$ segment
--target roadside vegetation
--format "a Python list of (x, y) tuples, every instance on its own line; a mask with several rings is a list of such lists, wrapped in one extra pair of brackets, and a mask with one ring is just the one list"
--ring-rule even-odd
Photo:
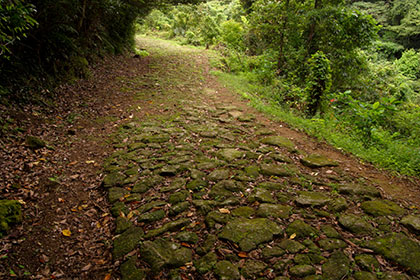
[(416, 24), (420, 19), (420, 5), (418, 1), (359, 1), (351, 3), (339, 0), (321, 1), (304, 1), (232, 0), (214, 1), (193, 5), (181, 5), (155, 9), (146, 17), (139, 20), (137, 27), (139, 33), (175, 40), (182, 44), (201, 46), (215, 50), (220, 58), (212, 63), (219, 70), (215, 72), (229, 86), (233, 87), (252, 100), (256, 106), (305, 131), (377, 165), (408, 175), (420, 176), (420, 65), (420, 29)]

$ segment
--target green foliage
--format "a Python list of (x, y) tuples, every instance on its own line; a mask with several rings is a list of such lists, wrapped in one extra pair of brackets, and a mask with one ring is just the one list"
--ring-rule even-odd
[(411, 79), (420, 79), (420, 52), (416, 52), (415, 50), (411, 49), (410, 50), (406, 50), (402, 55), (400, 59), (396, 60), (395, 63), (399, 72)]
[(16, 0), (14, 1), (4, 1), (0, 7), (0, 57), (4, 55), (7, 59), (11, 58), (8, 56), (12, 53), (11, 48), (13, 44), (22, 39), (27, 37), (27, 32), (32, 28), (37, 25), (37, 21), (31, 16), (35, 11), (35, 7), (31, 4), (25, 3), (25, 0)]
[(314, 116), (319, 110), (322, 114), (324, 110), (322, 104), (325, 103), (327, 94), (328, 94), (331, 87), (331, 71), (330, 62), (322, 51), (319, 51), (314, 54), (311, 57), (308, 61), (309, 67), (309, 73), (306, 84), (307, 84), (306, 90), (307, 94), (307, 108), (309, 116)]

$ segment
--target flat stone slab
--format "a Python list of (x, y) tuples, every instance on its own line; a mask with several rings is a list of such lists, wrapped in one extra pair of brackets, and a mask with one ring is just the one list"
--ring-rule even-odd
[(357, 216), (353, 214), (346, 214), (340, 216), (338, 221), (341, 226), (355, 234), (371, 234), (374, 230), (373, 226), (371, 225), (365, 220), (359, 216)]
[(241, 218), (237, 218), (227, 224), (223, 229), (223, 231), (219, 234), (219, 238), (226, 239), (239, 244), (241, 250), (245, 251), (249, 251), (256, 248), (258, 244), (271, 241), (275, 235), (279, 235), (282, 231), (280, 227), (274, 222), (264, 218), (251, 219)]
[(262, 164), (260, 168), (260, 173), (267, 176), (277, 176), (282, 177), (291, 176), (294, 174), (293, 173), (290, 169), (283, 165), (269, 164)]
[(338, 185), (336, 190), (340, 193), (344, 194), (363, 195), (375, 197), (379, 197), (380, 195), (380, 191), (376, 188), (372, 186), (368, 186), (357, 184), (348, 184), (344, 185)]
[(408, 228), (416, 233), (420, 233), (420, 216), (410, 215), (406, 215), (408, 216), (403, 217), (401, 221), (401, 225), (402, 224)]
[(284, 205), (272, 204), (262, 203), (259, 207), (256, 214), (260, 217), (269, 217), (280, 218), (285, 219), (289, 217), (292, 208), (293, 207)]
[(269, 136), (267, 137), (262, 139), (261, 142), (261, 143), (265, 144), (279, 147), (286, 148), (290, 150), (294, 150), (295, 149), (295, 145), (292, 141), (287, 138), (280, 136)]
[(225, 149), (221, 150), (218, 154), (218, 158), (219, 157), (229, 162), (242, 158), (245, 154), (244, 152), (239, 151), (235, 149), (227, 148), (229, 149)]
[(419, 263), (420, 257), (420, 247), (419, 243), (412, 240), (405, 235), (401, 233), (392, 233), (388, 235), (383, 237), (378, 237), (370, 241), (366, 242), (366, 247), (370, 248), (377, 253), (382, 255), (386, 258), (397, 263), (406, 268), (415, 274), (420, 274), (420, 267)]
[(143, 230), (141, 228), (133, 226), (127, 230), (122, 234), (115, 239), (114, 242), (113, 255), (114, 259), (118, 259), (122, 257), (137, 247), (144, 234)]
[(404, 214), (405, 210), (399, 206), (399, 205), (394, 202), (387, 200), (374, 200), (372, 201), (368, 201), (361, 203), (361, 207), (365, 213), (375, 216), (400, 216)]
[(313, 154), (303, 158), (300, 160), (302, 164), (308, 167), (312, 168), (331, 167), (338, 166), (338, 164), (337, 162), (322, 155)]
[(326, 204), (330, 201), (331, 201), (331, 197), (325, 194), (320, 192), (302, 191), (301, 191), (296, 199), (296, 203), (299, 205), (304, 206), (322, 206)]
[(184, 247), (180, 247), (176, 244), (163, 239), (158, 239), (154, 241), (146, 241), (142, 243), (140, 247), (141, 253), (141, 258), (150, 265), (153, 272), (156, 273), (160, 272), (164, 267), (179, 267), (192, 260), (192, 251), (189, 249)]

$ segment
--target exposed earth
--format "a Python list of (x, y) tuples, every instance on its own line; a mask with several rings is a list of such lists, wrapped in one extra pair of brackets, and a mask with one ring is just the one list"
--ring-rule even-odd
[[(219, 83), (210, 70), (209, 53), (203, 50), (183, 47), (162, 40), (140, 37), (137, 43), (151, 54), (148, 58), (120, 58), (94, 69), (91, 79), (63, 88), (61, 111), (42, 112), (43, 120), (36, 119), (31, 106), (31, 119), (13, 116), (24, 129), (13, 138), (2, 141), (0, 169), (3, 199), (21, 200), (13, 208), (23, 207), (23, 224), (13, 225), (16, 221), (10, 220), (12, 227), (0, 242), (0, 279), (311, 279), (420, 279), (420, 183), (418, 179), (393, 176), (358, 160), (264, 115), (251, 108), (244, 100)], [(32, 142), (28, 135), (36, 135)], [(41, 137), (46, 144), (37, 142)], [(42, 124), (33, 127), (35, 121)]]

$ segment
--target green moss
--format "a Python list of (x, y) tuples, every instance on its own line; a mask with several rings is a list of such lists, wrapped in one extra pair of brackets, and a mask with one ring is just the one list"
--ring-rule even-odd
[(11, 225), (18, 223), (20, 223), (22, 220), (21, 204), (17, 201), (13, 200), (0, 200), (0, 237), (1, 237), (9, 230)]

